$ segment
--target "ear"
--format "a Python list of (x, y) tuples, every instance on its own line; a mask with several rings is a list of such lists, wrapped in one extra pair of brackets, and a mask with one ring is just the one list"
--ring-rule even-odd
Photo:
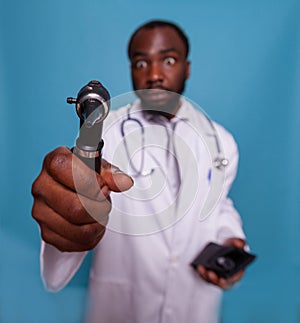
[(186, 63), (185, 79), (186, 80), (189, 78), (190, 74), (190, 68), (191, 62), (187, 60)]

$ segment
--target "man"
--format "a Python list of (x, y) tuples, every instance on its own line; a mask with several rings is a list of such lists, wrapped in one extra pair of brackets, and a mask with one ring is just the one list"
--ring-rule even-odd
[[(190, 322), (212, 323), (218, 321), (219, 303), (222, 289), (227, 289), (242, 277), (243, 270), (226, 280), (201, 266), (196, 271), (189, 265), (207, 243), (212, 241), (242, 248), (246, 245), (239, 216), (227, 195), (236, 173), (238, 155), (235, 142), (230, 134), (219, 125), (213, 124), (228, 162), (220, 192), (204, 216), (199, 216), (204, 207), (212, 185), (211, 180), (212, 162), (203, 134), (203, 114), (181, 96), (190, 73), (190, 63), (188, 59), (189, 45), (186, 36), (178, 26), (165, 21), (152, 21), (142, 26), (133, 34), (128, 47), (133, 87), (139, 99), (130, 105), (110, 113), (105, 123), (104, 135), (105, 139), (101, 175), (96, 174), (79, 160), (65, 147), (58, 148), (46, 156), (41, 173), (33, 185), (34, 204), (32, 214), (40, 226), (42, 235), (41, 264), (42, 277), (47, 288), (54, 291), (63, 288), (72, 277), (81, 264), (88, 250), (94, 250), (89, 287), (89, 304), (87, 312), (87, 322), (119, 323)], [(105, 160), (112, 162), (129, 173), (130, 177)]]

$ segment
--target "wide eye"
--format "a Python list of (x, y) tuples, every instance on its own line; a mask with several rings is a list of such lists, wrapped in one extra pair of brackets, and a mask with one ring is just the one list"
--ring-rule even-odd
[(173, 57), (168, 57), (164, 59), (164, 63), (167, 65), (173, 66), (176, 62), (176, 59)]
[(144, 60), (139, 60), (135, 62), (133, 63), (135, 64), (133, 64), (135, 68), (140, 69), (146, 68), (147, 66), (147, 62)]

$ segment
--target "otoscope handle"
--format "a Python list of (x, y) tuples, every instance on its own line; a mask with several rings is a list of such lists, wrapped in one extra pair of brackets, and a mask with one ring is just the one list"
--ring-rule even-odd
[(75, 155), (89, 167), (94, 170), (98, 173), (100, 173), (101, 169), (102, 147), (103, 149), (104, 141), (101, 139), (99, 143), (98, 147), (96, 151), (91, 151), (83, 150), (79, 148), (76, 146), (71, 149), (74, 154)]

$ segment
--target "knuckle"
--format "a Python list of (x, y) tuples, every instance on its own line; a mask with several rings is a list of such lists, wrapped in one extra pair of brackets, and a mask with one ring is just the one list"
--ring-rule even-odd
[(57, 149), (53, 151), (46, 155), (44, 162), (45, 165), (47, 169), (50, 173), (56, 172), (57, 168), (65, 168), (68, 163), (69, 163), (70, 157), (71, 156), (68, 156), (63, 148), (57, 148)]
[(68, 213), (68, 218), (71, 223), (79, 225), (83, 225), (89, 223), (94, 222), (95, 218), (93, 215), (93, 210), (89, 203), (85, 199), (83, 203), (77, 196), (77, 198), (70, 201), (69, 200)]
[(100, 224), (103, 226), (106, 226), (108, 222), (109, 218), (109, 214), (112, 208), (111, 203), (107, 201), (105, 201), (100, 204), (98, 208), (95, 207), (93, 210), (91, 210), (90, 216), (92, 216), (94, 220), (95, 220)]
[(91, 237), (92, 233), (90, 227), (90, 225), (83, 225), (81, 228), (80, 233), (81, 239), (83, 243), (89, 243), (93, 237), (92, 235)]
[(41, 179), (41, 174), (33, 183), (31, 189), (31, 193), (33, 196), (33, 197), (37, 198), (42, 195), (43, 190), (43, 186), (41, 182), (42, 182)]
[(54, 155), (50, 156), (48, 162), (48, 166), (50, 173), (55, 172), (57, 168), (65, 168), (65, 166), (68, 161), (68, 159), (66, 155), (62, 153), (57, 153)]
[(48, 229), (41, 226), (41, 236), (43, 241), (53, 246), (62, 252), (69, 251), (74, 251), (69, 247), (67, 246), (63, 243), (54, 237), (53, 236), (52, 232)]
[(86, 198), (82, 199), (78, 197), (69, 202), (68, 211), (70, 221), (75, 224), (84, 224), (91, 223), (96, 221), (102, 225), (106, 225), (108, 221), (108, 217), (112, 207), (111, 203), (107, 200), (100, 202), (93, 200), (86, 199)]
[(46, 230), (42, 225), (41, 227), (41, 236), (44, 242), (51, 244), (52, 244), (51, 234), (50, 234), (49, 230)]
[(31, 214), (34, 220), (36, 220), (38, 223), (39, 219), (39, 213), (38, 208), (36, 204), (37, 203), (34, 203), (32, 209)]
[(94, 240), (94, 241), (91, 245), (90, 243), (90, 248), (89, 249), (91, 250), (95, 248), (101, 239), (103, 235), (100, 235), (102, 236)]
[(87, 248), (90, 250), (94, 249), (102, 238), (105, 232), (105, 227), (103, 227), (100, 231), (100, 232), (95, 239), (94, 239), (89, 243)]
[(82, 242), (85, 244), (90, 245), (92, 245), (95, 240), (99, 235), (99, 231), (100, 233), (102, 231), (102, 227), (101, 225), (97, 223), (95, 223), (91, 224), (82, 226), (81, 231)]
[(77, 199), (71, 199), (69, 202), (69, 210), (70, 214), (72, 214), (75, 221), (78, 220), (79, 220), (86, 216), (87, 212), (85, 207), (84, 206), (80, 201), (79, 198), (75, 198)]

